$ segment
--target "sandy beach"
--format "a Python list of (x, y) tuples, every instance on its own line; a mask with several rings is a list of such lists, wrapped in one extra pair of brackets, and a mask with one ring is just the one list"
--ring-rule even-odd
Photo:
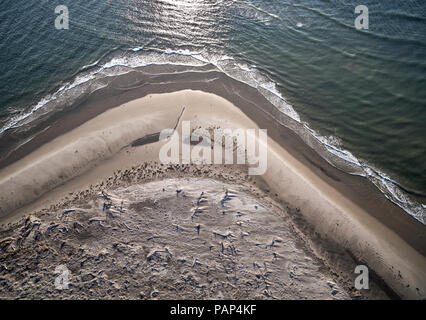
[[(282, 127), (272, 107), (258, 104), (247, 89), (247, 96), (238, 96), (218, 87), (213, 91), (207, 84), (181, 82), (181, 87), (156, 86), (156, 91), (149, 86), (107, 99), (87, 102), (93, 108), (81, 108), (60, 120), (2, 161), (0, 172), (0, 298), (56, 298), (215, 299), (426, 299), (426, 233), (424, 225), (406, 214), (360, 177), (346, 174), (325, 161), (288, 128)], [(267, 168), (262, 176), (249, 176), (247, 165), (164, 165), (159, 162), (160, 149), (167, 141), (158, 141), (158, 134), (168, 127), (182, 135), (182, 121), (190, 121), (192, 129), (268, 129)], [(354, 286), (356, 265), (367, 265), (370, 271), (370, 290), (356, 290)], [(55, 290), (55, 267), (65, 265), (70, 271), (70, 290)]]

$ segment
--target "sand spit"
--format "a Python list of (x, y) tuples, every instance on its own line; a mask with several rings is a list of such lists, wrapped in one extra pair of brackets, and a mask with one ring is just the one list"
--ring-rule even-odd
[[(373, 280), (369, 291), (358, 292), (353, 287), (355, 261), (343, 250), (330, 247), (320, 255), (294, 221), (297, 211), (286, 210), (253, 183), (248, 182), (248, 177), (237, 168), (213, 168), (206, 166), (161, 166), (147, 164), (120, 174), (116, 173), (103, 184), (72, 196), (70, 200), (33, 214), (1, 234), (1, 259), (0, 274), (1, 298), (44, 299), (246, 299), (388, 299), (386, 295)], [(67, 266), (69, 287), (62, 290), (55, 288), (58, 266)], [(315, 247), (325, 247), (319, 238)], [(131, 177), (131, 183), (125, 182), (127, 177)]]
[[(0, 214), (3, 218), (4, 229), (15, 228), (10, 224), (36, 211), (45, 210), (63, 199), (72, 206), (63, 210), (74, 210), (70, 201), (78, 201), (78, 197), (74, 198), (77, 190), (90, 190), (97, 185), (109, 192), (119, 185), (130, 188), (137, 172), (131, 171), (147, 161), (158, 162), (159, 151), (164, 142), (153, 142), (154, 137), (164, 128), (176, 128), (179, 133), (181, 121), (191, 121), (191, 125), (209, 130), (213, 128), (226, 128), (275, 129), (273, 124), (260, 120), (266, 127), (261, 127), (238, 108), (228, 101), (218, 96), (198, 91), (185, 90), (173, 93), (150, 95), (108, 110), (74, 129), (41, 146), (30, 154), (0, 171)], [(365, 210), (362, 204), (355, 201), (318, 175), (316, 168), (300, 161), (277, 141), (268, 138), (268, 165), (266, 173), (253, 182), (262, 183), (264, 192), (276, 198), (281, 207), (295, 212), (296, 220), (301, 221), (298, 227), (310, 242), (316, 257), (329, 262), (330, 269), (337, 274), (342, 267), (348, 275), (343, 283), (353, 282), (353, 269), (349, 270), (341, 256), (328, 253), (336, 248), (349, 252), (358, 264), (365, 264), (385, 282), (390, 294), (394, 293), (403, 298), (421, 299), (426, 297), (426, 260), (423, 254), (410, 245), (378, 218), (377, 212), (373, 215)], [(5, 231), (4, 236), (8, 248), (20, 251), (19, 243), (13, 236), (13, 231)], [(225, 174), (225, 180), (235, 181), (235, 174)], [(204, 178), (209, 175), (210, 167), (199, 174)], [(192, 171), (191, 166), (182, 168), (184, 175)], [(413, 235), (414, 239), (424, 239), (425, 233)], [(85, 214), (98, 216), (97, 208)], [(313, 297), (318, 297), (313, 285)], [(170, 178), (168, 172), (162, 179)], [(119, 195), (123, 201), (131, 201)], [(13, 239), (7, 240), (6, 233)], [(386, 211), (380, 216), (386, 218)], [(54, 210), (49, 212), (62, 214)], [(227, 169), (223, 166), (218, 171)], [(350, 295), (350, 288), (345, 292)]]

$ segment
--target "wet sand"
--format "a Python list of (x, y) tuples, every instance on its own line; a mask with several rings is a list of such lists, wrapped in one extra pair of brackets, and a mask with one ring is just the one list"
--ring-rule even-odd
[[(378, 285), (382, 290), (351, 296), (383, 297), (383, 290), (392, 297), (413, 298), (425, 298), (425, 227), (400, 211), (391, 203), (378, 198), (373, 189), (359, 182), (357, 177), (351, 177), (329, 166), (305, 146), (299, 144), (295, 136), (283, 130), (270, 119), (271, 115), (261, 113), (246, 101), (245, 107), (239, 107), (216, 95), (187, 90), (168, 94), (152, 95), (125, 103), (116, 108), (106, 109), (85, 118), (89, 120), (79, 124), (77, 120), (83, 114), (74, 113), (76, 127), (54, 139), (40, 136), (33, 143), (45, 142), (36, 147), (26, 146), (34, 151), (19, 157), (0, 171), (0, 193), (3, 228), (2, 235), (12, 235), (22, 224), (26, 216), (40, 210), (47, 216), (45, 210), (58, 203), (72, 205), (73, 196), (78, 191), (105, 187), (105, 192), (116, 190), (117, 184), (124, 183), (130, 188), (133, 179), (130, 171), (147, 161), (158, 162), (158, 152), (163, 142), (153, 142), (156, 134), (164, 128), (174, 128), (177, 121), (190, 120), (193, 125), (209, 129), (214, 127), (231, 128), (267, 128), (269, 136), (268, 145), (268, 170), (260, 179), (247, 178), (247, 183), (261, 185), (269, 201), (276, 201), (284, 212), (295, 212), (298, 228), (305, 239), (314, 239), (311, 243), (318, 242), (310, 252), (321, 261), (329, 261), (333, 258), (327, 249), (331, 247), (338, 247), (343, 252), (350, 252), (353, 270), (356, 264), (367, 264), (376, 276)], [(331, 274), (347, 273), (345, 294), (351, 295), (350, 275), (354, 279), (342, 257), (334, 257), (335, 261), (329, 263)], [(17, 240), (13, 237), (2, 252), (2, 261), (10, 258), (9, 247), (12, 254), (20, 254), (20, 248), (12, 245)], [(320, 298), (316, 289), (304, 297)], [(112, 172), (119, 172), (120, 176), (111, 181)], [(277, 296), (277, 298), (290, 298), (290, 294)], [(235, 178), (230, 173), (226, 178), (231, 181)], [(1, 274), (10, 274), (4, 267)], [(45, 135), (55, 132), (46, 130)], [(99, 208), (91, 212), (94, 216)], [(312, 284), (310, 288), (318, 288)]]

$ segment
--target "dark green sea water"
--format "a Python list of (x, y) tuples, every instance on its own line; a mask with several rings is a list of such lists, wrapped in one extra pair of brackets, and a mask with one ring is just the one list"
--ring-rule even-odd
[[(136, 67), (156, 63), (194, 64), (213, 63), (229, 75), (275, 95), (282, 103), (284, 112), (306, 124), (330, 150), (362, 168), (362, 173), (372, 180), (380, 189), (409, 213), (424, 222), (426, 214), (426, 51), (426, 4), (424, 0), (344, 0), (249, 0), (245, 1), (167, 0), (1, 0), (0, 7), (0, 132), (12, 127), (29, 126), (36, 115), (32, 111), (42, 112), (48, 102), (70, 93), (69, 89), (83, 87), (88, 80), (101, 76), (108, 70), (116, 72), (118, 66)], [(369, 7), (369, 29), (360, 31), (354, 28), (355, 8), (359, 3)], [(57, 15), (54, 11), (57, 5), (65, 5), (69, 8), (70, 30), (56, 30), (54, 22)]]

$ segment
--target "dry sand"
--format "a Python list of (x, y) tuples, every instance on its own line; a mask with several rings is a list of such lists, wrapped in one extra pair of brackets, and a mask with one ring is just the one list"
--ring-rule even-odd
[[(255, 122), (230, 102), (216, 95), (197, 91), (187, 90), (171, 93), (147, 96), (108, 110), (40, 147), (31, 153), (0, 171), (0, 214), (3, 224), (0, 256), (2, 284), (0, 294), (5, 297), (56, 297), (51, 273), (59, 259), (65, 259), (65, 253), (50, 247), (57, 236), (51, 234), (47, 227), (66, 212), (92, 199), (92, 205), (81, 212), (83, 223), (79, 222), (77, 214), (70, 215), (71, 223), (78, 222), (84, 229), (91, 228), (89, 216), (107, 215), (94, 199), (99, 192), (114, 193), (126, 204), (133, 215), (146, 214), (128, 204), (138, 202), (124, 196), (125, 189), (115, 189), (120, 185), (129, 190), (139, 190), (138, 197), (147, 197), (141, 184), (147, 178), (135, 179), (136, 169), (150, 170), (157, 165), (139, 167), (146, 161), (158, 162), (159, 149), (164, 142), (158, 142), (132, 147), (133, 142), (167, 128), (174, 128), (177, 121), (190, 120), (193, 127), (214, 128), (243, 128), (258, 129), (263, 121)], [(281, 273), (268, 296), (278, 298), (300, 298), (355, 297), (380, 298), (386, 295), (374, 284), (371, 291), (357, 293), (353, 291), (354, 269), (357, 263), (365, 263), (378, 278), (377, 284), (390, 295), (396, 294), (403, 298), (425, 299), (426, 281), (426, 258), (396, 232), (363, 208), (362, 203), (357, 203), (317, 174), (315, 167), (306, 165), (271, 137), (268, 141), (268, 170), (261, 178), (246, 177), (247, 187), (238, 191), (247, 203), (261, 200), (248, 196), (248, 190), (256, 184), (265, 194), (266, 203), (279, 203), (276, 211), (272, 210), (254, 232), (265, 233), (264, 245), (273, 234), (285, 241), (294, 241), (296, 232), (305, 242), (302, 256), (312, 256), (315, 262), (308, 261), (304, 264), (306, 285), (287, 290), (289, 265), (281, 262), (274, 272)], [(41, 259), (39, 255), (32, 256), (25, 250), (44, 244), (48, 251), (42, 251), (43, 260), (50, 262), (39, 270), (33, 260), (33, 272), (21, 272), (10, 270), (10, 263), (19, 258), (23, 265), (28, 264), (25, 259)], [(65, 235), (62, 239), (76, 249), (83, 245), (90, 246), (99, 239), (101, 247), (110, 252), (112, 244), (99, 228), (84, 244), (71, 241), (75, 234)], [(240, 298), (269, 297), (261, 290), (247, 290), (237, 286), (238, 294), (232, 289), (222, 291), (223, 297)], [(180, 208), (170, 200), (161, 201), (161, 194), (149, 196), (152, 201), (165, 202), (164, 210), (177, 214), (190, 211), (189, 204)], [(185, 184), (188, 190), (194, 190), (192, 184), (206, 187), (216, 199), (223, 190), (212, 186), (217, 182), (200, 180)], [(26, 289), (24, 282), (39, 276), (43, 286), (50, 286), (49, 292)], [(223, 168), (214, 168), (219, 180), (236, 181), (237, 171)], [(221, 298), (220, 291), (212, 291), (204, 296), (200, 291), (191, 295), (192, 289), (183, 289), (182, 297)], [(165, 234), (162, 246), (175, 253), (184, 250), (173, 244), (173, 236)], [(42, 235), (40, 239), (33, 235), (33, 223), (20, 220), (30, 214), (41, 220), (36, 227)], [(182, 176), (209, 175), (209, 169), (194, 173), (192, 168), (177, 168)], [(219, 262), (203, 256), (204, 249), (199, 248), (196, 254), (203, 258), (205, 267), (217, 268)], [(175, 279), (178, 269), (165, 270), (160, 283)], [(239, 239), (238, 245), (247, 259), (252, 244)], [(127, 291), (124, 296), (135, 297), (142, 292), (143, 296), (152, 295), (152, 291), (143, 288), (138, 291)], [(275, 219), (279, 214), (291, 217), (295, 228), (288, 229), (285, 218), (280, 222)], [(120, 297), (106, 294), (102, 287), (93, 293), (94, 297)], [(300, 258), (282, 252), (283, 259), (293, 263)], [(88, 290), (70, 293), (71, 297), (91, 296)], [(310, 278), (309, 272), (321, 274), (322, 280), (317, 283)], [(210, 225), (220, 212), (210, 207)], [(96, 273), (98, 269), (74, 270), (73, 274), (81, 275), (85, 272)], [(149, 242), (140, 241), (132, 254), (146, 254), (137, 250)], [(340, 293), (332, 295), (325, 285), (329, 282)], [(152, 224), (147, 232), (154, 236), (161, 234)], [(251, 263), (233, 261), (243, 269)], [(198, 279), (197, 286), (208, 286), (205, 280)], [(319, 271), (317, 263), (323, 264), (328, 272)], [(249, 210), (245, 213), (254, 218), (258, 212)], [(31, 236), (38, 244), (22, 241)], [(206, 229), (208, 235), (215, 231), (213, 225)], [(126, 224), (136, 224), (132, 219), (119, 222)], [(261, 256), (258, 261), (267, 262), (270, 257)], [(161, 178), (167, 179), (172, 174), (166, 171)], [(217, 282), (226, 283), (223, 277), (216, 276)], [(161, 184), (171, 187), (166, 180), (154, 187), (159, 188)], [(148, 272), (149, 265), (143, 265), (143, 272)], [(165, 292), (163, 298), (176, 296)], [(13, 288), (8, 295), (3, 288)], [(424, 233), (415, 236), (424, 239)], [(154, 180), (161, 179), (154, 173)], [(253, 279), (247, 274), (245, 280)], [(72, 224), (65, 228), (71, 231)], [(173, 183), (184, 183), (179, 179)], [(117, 283), (120, 289), (124, 283)], [(13, 284), (14, 276), (18, 281)]]
[[(354, 263), (349, 256), (335, 248), (333, 254), (338, 256), (340, 274), (335, 273), (336, 267), (332, 261), (320, 259), (313, 251), (309, 242), (295, 226), (292, 216), (283, 210), (262, 191), (246, 182), (247, 176), (236, 168), (186, 167), (148, 166), (135, 168), (121, 176), (121, 181), (126, 175), (132, 177), (132, 184), (116, 188), (108, 193), (95, 187), (87, 194), (78, 194), (75, 200), (42, 211), (7, 233), (9, 244), (1, 242), (6, 252), (1, 272), (2, 298), (84, 299), (89, 298), (116, 299), (120, 298), (145, 299), (317, 299), (388, 298), (373, 280), (370, 291), (361, 293), (353, 290), (350, 270)], [(64, 264), (69, 270), (69, 287), (65, 290), (56, 290), (53, 285), (56, 277), (55, 268)], [(233, 182), (225, 182), (227, 175), (233, 176)]]

